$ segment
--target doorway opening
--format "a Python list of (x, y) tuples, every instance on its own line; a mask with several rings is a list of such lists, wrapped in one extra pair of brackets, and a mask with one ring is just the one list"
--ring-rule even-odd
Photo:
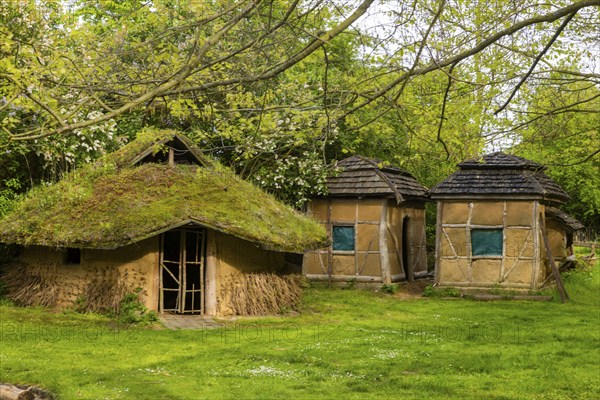
[(203, 314), (204, 310), (205, 262), (205, 240), (206, 234), (205, 230), (178, 229), (166, 232), (161, 235), (160, 266), (159, 271), (159, 313), (168, 312), (182, 314)]

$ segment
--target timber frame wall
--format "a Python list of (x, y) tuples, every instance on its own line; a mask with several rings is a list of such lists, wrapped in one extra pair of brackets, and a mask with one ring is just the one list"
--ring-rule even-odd
[[(405, 266), (408, 271), (408, 279), (425, 276), (427, 272), (425, 232), (425, 211), (423, 205), (402, 203), (398, 206), (394, 199), (384, 198), (361, 199), (356, 198), (330, 199), (314, 199), (309, 206), (309, 213), (324, 225), (331, 240), (333, 226), (354, 226), (354, 251), (334, 251), (331, 246), (314, 251), (305, 252), (303, 264), (303, 274), (310, 280), (328, 280), (341, 282), (356, 281), (388, 284), (406, 279)], [(409, 238), (402, 238), (403, 224), (410, 220)], [(403, 242), (407, 245), (405, 257), (409, 265), (403, 265)]]
[[(540, 218), (545, 218), (545, 206), (536, 200), (517, 200), (511, 201), (487, 200), (456, 200), (452, 201), (440, 200), (437, 205), (435, 283), (441, 286), (472, 287), (491, 287), (495, 286), (519, 289), (540, 289), (549, 273), (547, 258), (543, 248), (540, 224)], [(471, 231), (472, 229), (502, 229), (502, 256), (472, 256)], [(564, 233), (557, 224), (549, 224), (549, 234), (552, 243), (554, 259), (564, 257)]]

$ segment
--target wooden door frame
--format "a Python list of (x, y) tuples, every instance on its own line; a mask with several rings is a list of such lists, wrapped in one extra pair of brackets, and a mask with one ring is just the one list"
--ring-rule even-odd
[[(179, 272), (177, 277), (165, 266), (164, 262), (176, 263), (176, 261), (165, 260), (164, 257), (164, 233), (160, 235), (159, 262), (159, 282), (158, 295), (159, 300), (158, 309), (160, 314), (166, 311), (171, 311), (179, 314), (196, 313), (205, 314), (205, 302), (204, 295), (205, 289), (206, 251), (207, 233), (206, 229), (194, 229), (178, 228), (170, 231), (180, 233), (179, 244)], [(187, 270), (190, 265), (200, 265), (199, 272), (199, 281), (200, 288), (198, 289), (193, 286), (191, 289), (187, 288)], [(193, 261), (187, 261), (187, 237), (188, 233), (194, 234), (196, 242), (195, 247), (198, 251), (199, 256)], [(165, 291), (177, 291), (176, 308), (165, 310), (164, 305)], [(164, 288), (163, 279), (163, 274), (165, 270), (169, 273), (178, 285), (178, 289), (168, 288)], [(194, 309), (194, 301), (197, 293), (200, 300), (200, 309)], [(186, 309), (186, 299), (191, 293), (191, 309)]]

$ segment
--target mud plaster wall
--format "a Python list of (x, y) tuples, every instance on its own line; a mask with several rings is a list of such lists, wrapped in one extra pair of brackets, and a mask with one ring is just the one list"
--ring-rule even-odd
[(217, 266), (217, 315), (233, 315), (233, 310), (230, 305), (233, 288), (239, 283), (243, 274), (263, 272), (277, 272), (285, 268), (285, 253), (265, 250), (259, 247), (255, 244), (220, 232), (215, 232), (215, 239)]
[[(405, 208), (404, 204), (398, 205), (395, 200), (377, 199), (331, 199), (331, 225), (347, 225), (354, 226), (356, 235), (355, 244), (355, 251), (342, 252), (334, 251), (332, 255), (332, 275), (347, 276), (350, 280), (353, 275), (377, 278), (381, 277), (380, 228), (383, 206), (383, 202), (387, 202), (387, 206), (385, 238), (387, 246), (391, 275), (404, 277), (404, 271), (402, 267), (402, 225), (405, 215), (410, 217), (410, 226), (411, 248), (406, 249), (413, 254), (411, 258), (416, 272), (426, 271), (425, 224), (425, 211), (422, 205), (411, 205)], [(303, 270), (305, 274), (328, 275), (327, 265), (328, 249), (324, 248), (319, 250), (304, 253)], [(309, 204), (308, 213), (323, 224), (327, 230), (331, 228), (328, 219), (329, 199), (318, 199)]]
[(565, 229), (561, 222), (554, 218), (546, 218), (546, 227), (548, 235), (549, 242), (553, 258), (557, 261), (562, 260), (567, 256), (566, 251), (566, 234)]
[(25, 268), (31, 273), (39, 275), (55, 283), (57, 292), (57, 306), (61, 308), (72, 307), (77, 300), (83, 296), (88, 285), (100, 281), (114, 279), (115, 275), (132, 293), (138, 286), (144, 290), (140, 293), (142, 302), (150, 309), (157, 310), (157, 293), (158, 237), (154, 237), (135, 244), (112, 250), (81, 249), (81, 264), (66, 264), (66, 251), (40, 246), (32, 246), (24, 249), (21, 260)]
[[(359, 275), (377, 277), (381, 276), (379, 245), (379, 227), (382, 209), (382, 199), (337, 199), (331, 201), (331, 224), (336, 225), (347, 225), (355, 227), (355, 251), (334, 251), (332, 258), (332, 275), (354, 276)], [(328, 252), (327, 247), (316, 251), (306, 252), (303, 261), (303, 273), (308, 274), (324, 275), (328, 274), (327, 266)], [(329, 200), (319, 199), (309, 203), (308, 213), (321, 223), (328, 231), (330, 227), (328, 219)]]
[[(539, 239), (536, 234), (539, 215), (539, 205), (534, 201), (474, 201), (470, 202), (442, 202), (438, 204), (438, 220), (441, 226), (438, 227), (437, 282), (442, 285), (481, 286), (490, 286), (497, 285), (512, 287), (535, 287), (543, 274), (539, 270)], [(474, 228), (487, 228), (503, 229), (503, 256), (471, 257), (470, 231)]]

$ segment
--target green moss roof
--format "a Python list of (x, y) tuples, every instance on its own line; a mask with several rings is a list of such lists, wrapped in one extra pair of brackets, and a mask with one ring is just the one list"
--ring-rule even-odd
[(294, 252), (322, 246), (326, 240), (324, 229), (316, 222), (307, 218), (217, 163), (204, 159), (204, 166), (144, 163), (131, 166), (150, 148), (164, 144), (174, 137), (175, 133), (161, 131), (153, 135), (146, 133), (120, 150), (105, 157), (102, 161), (73, 172), (61, 181), (51, 186), (36, 188), (9, 214), (0, 223), (0, 242), (58, 247), (113, 248), (139, 241), (175, 227), (191, 223), (199, 224), (247, 240), (261, 244), (265, 248)]

